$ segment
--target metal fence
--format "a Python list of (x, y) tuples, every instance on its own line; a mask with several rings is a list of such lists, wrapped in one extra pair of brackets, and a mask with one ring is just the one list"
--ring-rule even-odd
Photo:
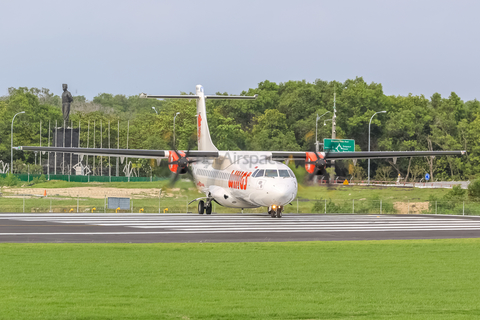
[[(113, 213), (117, 212), (142, 213), (197, 213), (197, 203), (187, 204), (193, 199), (186, 196), (178, 196), (168, 197), (163, 195), (159, 198), (144, 198), (130, 199), (130, 206), (129, 210), (108, 209), (108, 198), (93, 198), (49, 196), (45, 197), (23, 195), (0, 197), (0, 213), (8, 213), (96, 213)], [(480, 202), (464, 201), (417, 201), (367, 200), (348, 200), (324, 199), (320, 200), (296, 199), (289, 205), (285, 205), (284, 213), (315, 214), (433, 214), (456, 215), (480, 215)], [(226, 208), (214, 203), (212, 208), (214, 213), (266, 213), (266, 207), (252, 209)]]
[[(168, 180), (168, 177), (160, 177), (154, 176), (146, 177), (108, 176), (78, 175), (52, 175), (54, 174), (46, 175), (20, 174), (14, 174), (20, 181), (29, 182), (35, 179), (39, 179), (43, 176), (47, 180), (59, 180), (73, 182), (144, 182), (161, 181)], [(0, 174), (0, 177), (5, 178), (8, 174)]]

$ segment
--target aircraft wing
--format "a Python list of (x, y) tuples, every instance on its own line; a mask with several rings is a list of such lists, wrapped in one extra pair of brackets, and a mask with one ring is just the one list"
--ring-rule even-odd
[[(43, 152), (48, 152), (71, 153), (83, 155), (108, 156), (113, 157), (121, 157), (140, 158), (155, 159), (168, 158), (169, 154), (171, 150), (152, 150), (130, 149), (119, 149), (97, 148), (81, 148), (59, 147), (47, 147), (25, 146), (15, 147), (16, 150)], [(189, 150), (189, 157), (218, 157), (218, 151), (207, 151)]]
[[(21, 146), (14, 149), (26, 151), (70, 153), (86, 155), (106, 156), (117, 157), (145, 158), (152, 159), (168, 158), (170, 150), (153, 150), (131, 149), (85, 148), (53, 147)], [(444, 156), (447, 155), (459, 156), (467, 153), (464, 151), (374, 151), (372, 152), (333, 152), (327, 153), (327, 159), (332, 160), (359, 159), (374, 159), (406, 157)], [(305, 160), (309, 152), (297, 151), (292, 152), (284, 151), (270, 151), (271, 155), (273, 159), (286, 159), (291, 158), (299, 160)], [(210, 157), (214, 158), (219, 156), (219, 151), (209, 151), (189, 150), (189, 157)], [(323, 152), (319, 154), (326, 155)]]
[[(417, 157), (436, 156), (440, 156), (451, 155), (458, 156), (466, 154), (466, 151), (378, 151), (366, 152), (362, 151), (360, 152), (318, 152), (321, 154), (326, 155), (329, 160), (361, 159), (379, 159), (403, 157)], [(288, 159), (286, 158), (300, 159), (305, 160), (308, 152), (299, 152), (277, 151), (272, 151), (272, 158), (277, 159), (281, 158)]]

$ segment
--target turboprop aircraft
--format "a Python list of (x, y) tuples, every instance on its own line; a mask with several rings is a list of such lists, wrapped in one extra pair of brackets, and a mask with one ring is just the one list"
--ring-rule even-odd
[(285, 205), (290, 204), (297, 196), (297, 181), (293, 173), (288, 166), (281, 162), (286, 159), (304, 160), (306, 169), (310, 174), (319, 175), (326, 175), (325, 169), (329, 160), (408, 157), (419, 156), (461, 155), (466, 151), (412, 151), (360, 152), (327, 153), (321, 152), (261, 151), (222, 151), (217, 149), (211, 139), (207, 121), (206, 104), (206, 99), (256, 99), (258, 95), (252, 96), (221, 96), (204, 94), (204, 88), (200, 85), (196, 85), (196, 95), (154, 95), (140, 94), (140, 98), (169, 99), (195, 99), (197, 103), (197, 134), (198, 150), (179, 151), (175, 150), (146, 150), (124, 149), (47, 147), (22, 146), (15, 149), (30, 151), (75, 153), (81, 155), (111, 156), (156, 159), (168, 158), (169, 169), (175, 174), (175, 179), (180, 175), (191, 171), (196, 187), (205, 196), (192, 201), (198, 201), (198, 214), (212, 214), (212, 200), (225, 207), (246, 208), (267, 207), (272, 218), (280, 218)]

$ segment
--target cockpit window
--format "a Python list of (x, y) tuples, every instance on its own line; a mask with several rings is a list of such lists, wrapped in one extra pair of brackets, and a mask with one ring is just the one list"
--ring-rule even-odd
[(265, 173), (265, 177), (278, 177), (278, 173), (276, 169), (267, 169)]
[(295, 178), (295, 177), (294, 173), (290, 170), (288, 170), (291, 177), (294, 178)]
[(279, 176), (285, 178), (291, 177), (290, 176), (287, 170), (279, 170)]
[(262, 169), (258, 170), (258, 171), (254, 177), (263, 177), (264, 175), (264, 171), (265, 170)]
[(257, 169), (253, 172), (252, 177), (255, 177), (257, 172), (260, 170), (258, 169)]

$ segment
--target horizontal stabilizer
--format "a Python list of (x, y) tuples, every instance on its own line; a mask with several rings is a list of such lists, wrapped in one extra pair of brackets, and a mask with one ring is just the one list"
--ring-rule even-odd
[[(201, 96), (195, 95), (149, 95), (144, 93), (140, 93), (140, 98), (164, 99), (199, 99), (200, 97)], [(235, 100), (252, 100), (256, 99), (259, 95), (249, 96), (234, 96), (212, 95), (205, 95), (205, 99), (222, 100), (226, 100), (230, 99)]]
[(139, 97), (142, 98), (164, 99), (198, 99), (199, 97), (200, 96), (194, 95), (150, 95), (143, 93), (141, 93)]
[(214, 95), (206, 95), (205, 97), (206, 99), (223, 100), (227, 99), (240, 100), (254, 100), (259, 96), (256, 94), (253, 96), (232, 96)]

